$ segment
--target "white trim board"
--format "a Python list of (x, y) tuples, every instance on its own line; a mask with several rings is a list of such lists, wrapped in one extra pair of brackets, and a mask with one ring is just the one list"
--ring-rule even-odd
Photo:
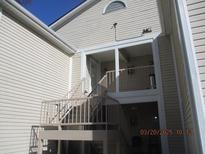
[(120, 92), (116, 93), (112, 92), (108, 92), (108, 96), (109, 96), (116, 99), (122, 104), (139, 103), (144, 103), (149, 102), (158, 101), (158, 93), (159, 93), (157, 89), (150, 89), (146, 90), (140, 90), (134, 91)]
[(115, 50), (117, 47), (118, 49), (127, 47), (132, 46), (143, 44), (154, 42), (152, 41), (160, 35), (160, 33), (151, 33), (153, 34), (148, 34), (141, 37), (138, 37), (125, 40), (121, 41), (113, 42), (99, 45), (87, 48), (82, 48), (77, 51), (80, 52), (85, 52), (87, 54), (91, 54), (101, 52), (113, 50)]
[(141, 97), (132, 97), (118, 98), (114, 98), (120, 102), (120, 104), (132, 104), (145, 103), (154, 102), (158, 102), (158, 97), (156, 96), (145, 96)]
[[(166, 122), (165, 106), (163, 90), (162, 81), (161, 69), (160, 60), (160, 55), (157, 37), (153, 42), (152, 45), (152, 51), (154, 63), (155, 72), (156, 80), (156, 85), (159, 92), (158, 99), (158, 110), (160, 126), (161, 129), (167, 129)], [(168, 137), (162, 135), (161, 138), (161, 145), (162, 153), (165, 154), (169, 154), (169, 150)]]
[(155, 96), (159, 94), (157, 93), (159, 93), (157, 89), (148, 89), (144, 90), (139, 90), (133, 91), (121, 92), (117, 93), (113, 92), (108, 92), (108, 95), (112, 97), (118, 98), (131, 97), (142, 97), (147, 96), (145, 97), (150, 96)]

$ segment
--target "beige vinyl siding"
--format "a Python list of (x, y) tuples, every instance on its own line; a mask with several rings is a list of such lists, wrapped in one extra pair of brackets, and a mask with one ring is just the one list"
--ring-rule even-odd
[[(175, 58), (178, 80), (181, 102), (183, 117), (183, 121), (184, 129), (186, 130), (190, 130), (192, 131), (192, 135), (186, 135), (185, 137), (185, 141), (188, 154), (196, 154), (197, 152), (197, 144), (195, 136), (196, 136), (194, 129), (194, 125), (191, 104), (191, 100), (189, 92), (186, 72), (185, 66), (184, 62), (183, 49), (181, 45), (182, 43), (180, 39), (178, 38), (180, 37), (178, 31), (179, 28), (177, 22), (176, 23), (177, 18), (175, 17), (176, 15), (175, 13), (173, 17), (172, 15), (173, 21), (172, 19), (173, 23), (172, 24), (173, 32), (171, 36), (173, 41), (174, 58)], [(174, 12), (174, 10), (171, 11)]]
[(68, 89), (69, 56), (63, 53), (53, 46), (16, 21), (9, 15), (4, 12), (4, 13), (0, 20), (0, 154), (24, 154), (29, 153), (29, 149), (31, 128), (34, 125), (39, 125), (40, 115), (41, 101), (59, 98), (63, 97), (66, 93)]
[(161, 32), (161, 28), (159, 12), (158, 5), (158, 0), (127, 0), (127, 8), (115, 11), (107, 14), (103, 14), (104, 7), (108, 4), (109, 0), (102, 0), (81, 14), (76, 17), (60, 28), (57, 32), (65, 41), (78, 48), (82, 48), (87, 47), (113, 42), (115, 41), (114, 29), (112, 27), (114, 23), (118, 23), (117, 28), (117, 40), (121, 40), (140, 36), (142, 34), (142, 30), (145, 28), (151, 27), (153, 32)]
[(84, 86), (84, 82), (83, 84), (84, 79), (82, 82), (81, 77), (81, 53), (77, 53), (73, 56), (72, 57), (72, 77), (71, 86), (72, 96), (70, 97), (81, 97), (82, 95), (82, 86)]
[[(169, 38), (167, 37), (160, 37), (158, 42), (159, 46), (160, 56), (161, 72), (162, 78), (163, 94), (164, 96), (166, 120), (167, 128), (173, 130), (173, 131), (177, 129), (182, 130), (181, 114), (180, 111), (179, 98), (177, 90), (175, 70), (174, 65), (173, 56), (170, 45)], [(184, 148), (184, 141), (183, 136), (179, 136), (175, 135), (177, 136), (168, 136), (168, 139), (170, 154), (181, 154), (185, 153)]]
[(194, 120), (191, 102), (191, 96), (189, 91), (187, 74), (185, 64), (184, 49), (182, 45), (183, 43), (181, 37), (180, 30), (178, 20), (179, 20), (176, 14), (173, 4), (172, 4), (171, 8), (171, 12), (173, 12), (171, 17), (172, 31), (171, 35), (173, 52), (174, 52), (174, 56), (177, 74), (178, 80), (178, 85), (181, 102), (181, 109), (183, 117), (182, 118), (183, 122), (183, 126), (185, 130), (191, 130), (192, 135), (186, 135), (184, 136), (187, 154), (194, 154), (198, 153), (198, 146), (196, 138), (196, 132), (194, 122)]
[[(191, 26), (192, 34), (193, 39), (195, 48), (196, 56), (198, 64), (199, 74), (200, 72), (201, 85), (203, 93), (204, 99), (205, 97), (205, 0), (187, 0), (187, 5), (189, 18)], [(197, 144), (195, 140), (194, 139), (196, 138), (192, 138), (192, 140), (189, 140), (189, 146), (194, 147), (196, 148), (189, 148), (191, 152), (189, 153), (193, 154), (196, 153), (197, 149), (196, 149), (198, 145), (195, 145), (196, 144)], [(191, 120), (188, 121), (191, 122), (187, 124), (192, 125), (193, 125)], [(192, 110), (187, 107), (186, 110), (190, 111)], [(189, 118), (190, 120), (190, 117), (186, 117)], [(193, 146), (194, 144), (195, 146)]]
[(201, 82), (203, 93), (205, 98), (205, 95), (205, 56), (205, 1), (203, 0), (187, 0), (187, 4), (189, 16), (193, 37), (196, 54), (196, 56), (198, 63), (199, 70)]

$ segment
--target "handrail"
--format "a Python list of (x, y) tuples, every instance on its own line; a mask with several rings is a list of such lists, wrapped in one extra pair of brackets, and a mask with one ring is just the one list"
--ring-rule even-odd
[[(78, 97), (74, 98), (68, 98), (62, 99), (48, 100), (42, 102), (45, 103), (52, 103), (53, 101), (54, 104), (58, 104), (54, 102), (62, 101), (71, 100), (71, 101), (74, 100), (83, 100), (89, 98), (89, 97), (82, 97), (76, 98)], [(90, 97), (90, 98), (91, 98), (92, 97)]]
[[(138, 69), (149, 68), (153, 68), (155, 66), (153, 65), (147, 65), (145, 66), (138, 66), (134, 67), (126, 68), (119, 69), (119, 71), (123, 71), (133, 69)], [(105, 72), (107, 73), (112, 73), (116, 71), (114, 70), (110, 70), (110, 71)]]
[(85, 80), (87, 79), (83, 78), (80, 82), (75, 85), (73, 89), (72, 87), (72, 90), (68, 91), (66, 94), (66, 96), (65, 94), (63, 98), (68, 98), (68, 95), (71, 94), (70, 98), (72, 98), (73, 97), (76, 92), (77, 94), (77, 92), (82, 85), (83, 84), (85, 84)]
[[(81, 86), (85, 81), (85, 78), (83, 78), (76, 86), (63, 97), (63, 99), (59, 99), (53, 100), (44, 101), (43, 100), (42, 105), (47, 103), (60, 106), (59, 102), (65, 102), (63, 101), (67, 102), (65, 101), (69, 102), (78, 99), (76, 100), (84, 99), (81, 94), (80, 98), (73, 98), (76, 93), (79, 93), (77, 92)], [(68, 105), (71, 106), (73, 105), (70, 103), (66, 103), (66, 105), (65, 103), (63, 107), (62, 105), (62, 108), (58, 110), (59, 111), (55, 113), (55, 116), (54, 114), (52, 119), (51, 117), (51, 120), (48, 121), (52, 123), (52, 121), (56, 119), (61, 113), (63, 111), (66, 109), (70, 109), (68, 106)], [(70, 98), (68, 98), (69, 93), (71, 93), (71, 94)], [(65, 113), (64, 113), (63, 116), (67, 114)], [(41, 120), (43, 118), (40, 118), (40, 122)], [(66, 111), (68, 112), (70, 110)], [(61, 119), (60, 117), (59, 120)]]
[[(103, 82), (104, 80), (107, 79), (107, 74), (106, 74), (101, 78), (101, 80), (97, 83), (96, 86), (93, 88), (93, 90), (89, 93), (88, 97), (90, 97), (98, 88), (101, 83)], [(106, 85), (107, 86), (107, 85)], [(106, 88), (107, 88), (107, 87)]]

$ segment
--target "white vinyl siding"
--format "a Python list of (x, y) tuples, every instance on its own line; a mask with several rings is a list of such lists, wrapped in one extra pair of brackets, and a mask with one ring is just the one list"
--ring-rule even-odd
[(71, 96), (74, 97), (81, 97), (82, 95), (82, 87), (84, 83), (82, 82), (81, 77), (81, 53), (76, 53), (72, 58), (72, 76), (71, 89), (72, 89), (71, 91), (75, 93)]
[[(197, 134), (195, 128), (193, 112), (192, 105), (192, 99), (190, 94), (190, 90), (188, 86), (189, 83), (187, 75), (187, 70), (185, 66), (185, 57), (184, 53), (183, 40), (180, 38), (182, 37), (180, 32), (179, 21), (179, 17), (178, 17), (176, 12), (176, 8), (174, 8), (174, 0), (171, 4), (170, 2), (171, 8), (171, 17), (172, 18), (164, 20), (172, 25), (169, 27), (173, 29), (170, 30), (171, 34), (170, 33), (171, 38), (170, 39), (172, 44), (172, 48), (174, 56), (175, 68), (177, 72), (177, 79), (178, 89), (180, 96), (180, 103), (182, 116), (182, 120), (183, 128), (186, 130), (191, 130), (192, 134), (190, 135), (185, 135), (184, 137), (186, 149), (186, 153), (189, 154), (196, 154), (199, 148), (198, 149), (199, 144), (197, 144), (197, 140), (196, 136)], [(166, 21), (170, 19), (170, 22)]]
[[(181, 45), (182, 43), (180, 39), (179, 40), (179, 35), (180, 35), (177, 31), (178, 27), (179, 29), (177, 22), (173, 23), (172, 22), (173, 34), (172, 32), (173, 41), (174, 59), (175, 57), (176, 67), (177, 71), (179, 88), (181, 100), (181, 104), (183, 116), (183, 121), (184, 129), (186, 130), (190, 130), (192, 131), (192, 135), (186, 135), (185, 137), (186, 147), (189, 154), (196, 154), (197, 152), (197, 144), (195, 139), (195, 135), (193, 117), (192, 113), (193, 113), (191, 106), (191, 100), (188, 87), (187, 77), (185, 69), (185, 62), (183, 54), (183, 49)], [(176, 21), (175, 17), (173, 15), (173, 21)], [(174, 12), (174, 11), (175, 10), (171, 11)]]
[(109, 0), (102, 0), (84, 12), (80, 14), (66, 24), (61, 27), (57, 32), (65, 41), (78, 48), (82, 48), (94, 46), (101, 44), (109, 43), (115, 41), (115, 35), (114, 30), (112, 27), (114, 23), (118, 23), (117, 28), (117, 41), (136, 37), (141, 36), (143, 29), (151, 27), (153, 32), (160, 32), (162, 31), (157, 0), (127, 0), (126, 2), (127, 6), (126, 9), (122, 9), (115, 11), (111, 13), (103, 14), (104, 9), (109, 2)]
[(39, 125), (40, 119), (40, 109), (42, 100), (47, 100), (61, 98), (67, 93), (68, 89), (69, 56), (66, 55), (31, 31), (7, 14), (4, 12), (0, 22), (0, 154), (24, 154), (29, 153), (29, 149), (31, 129), (32, 125)]
[[(205, 97), (205, 1), (203, 0), (187, 0), (187, 5), (189, 18), (191, 26), (192, 34), (193, 39), (195, 48), (196, 56), (198, 64), (198, 67), (200, 75), (201, 85), (203, 93), (204, 99)], [(197, 143), (193, 140), (195, 139), (193, 137), (192, 140), (189, 140), (189, 146), (191, 146), (195, 145), (195, 147), (199, 146), (194, 144), (196, 144)], [(192, 154), (196, 153), (196, 150), (194, 148), (190, 148), (190, 154)], [(191, 109), (187, 108), (186, 109), (187, 111), (191, 111)], [(192, 121), (188, 120), (190, 121), (189, 125), (192, 125)], [(190, 119), (190, 117), (186, 117), (189, 119)]]
[(205, 97), (205, 59), (205, 1), (203, 0), (187, 0), (187, 4), (189, 16), (191, 24), (192, 31), (194, 43), (196, 54), (197, 59), (198, 63), (199, 71), (201, 80), (202, 88), (204, 96)]
[[(158, 42), (159, 46), (160, 54), (160, 60), (161, 68), (162, 80), (163, 92), (165, 104), (165, 108), (166, 120), (167, 128), (173, 130), (173, 131), (177, 129), (182, 130), (182, 125), (180, 109), (178, 91), (177, 93), (176, 77), (174, 67), (173, 55), (168, 37), (160, 37)], [(185, 153), (184, 148), (184, 141), (183, 136), (168, 136), (169, 149), (170, 153), (171, 154), (181, 154)]]

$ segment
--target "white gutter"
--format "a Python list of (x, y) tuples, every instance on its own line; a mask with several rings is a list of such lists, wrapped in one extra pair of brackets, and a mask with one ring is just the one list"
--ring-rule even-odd
[(198, 130), (197, 138), (200, 149), (197, 150), (199, 150), (199, 154), (205, 154), (205, 107), (202, 89), (201, 86), (199, 74), (198, 65), (196, 60), (195, 49), (193, 41), (192, 33), (188, 13), (186, 2), (186, 0), (175, 0), (177, 5), (177, 11), (179, 18), (180, 27), (182, 32), (183, 42), (185, 49), (184, 54), (186, 58), (186, 67), (189, 72), (188, 76), (189, 80), (190, 91), (192, 95), (192, 101), (191, 103), (192, 107), (194, 114), (193, 112), (196, 121), (193, 121), (196, 123), (196, 127)]
[(29, 27), (49, 41), (64, 52), (68, 54), (74, 54), (76, 51), (77, 50), (73, 47), (72, 47), (66, 43), (52, 30), (38, 19), (16, 2), (13, 0), (0, 0), (0, 4), (3, 9), (4, 9), (9, 13), (22, 22), (27, 26)]
[(54, 30), (60, 29), (58, 28), (62, 26), (60, 25), (62, 25), (67, 21), (77, 14), (84, 9), (91, 5), (92, 3), (97, 2), (100, 0), (88, 0), (86, 1), (72, 11), (67, 14), (55, 22), (51, 25), (49, 27)]

